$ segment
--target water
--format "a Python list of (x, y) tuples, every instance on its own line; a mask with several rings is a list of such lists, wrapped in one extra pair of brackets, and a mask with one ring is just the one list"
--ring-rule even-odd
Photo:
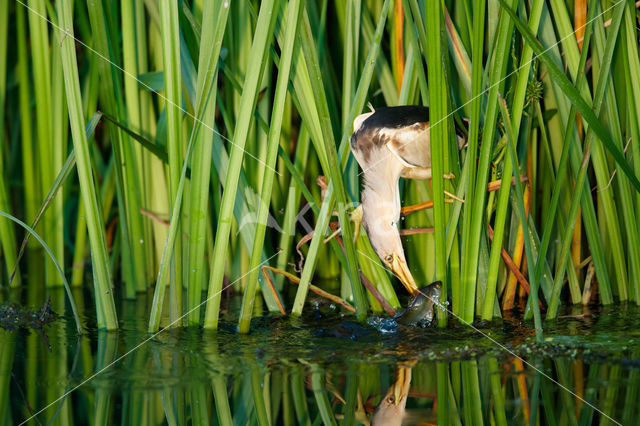
[[(148, 313), (147, 300), (123, 301), (120, 310), (121, 330), (114, 333), (98, 332), (89, 325), (85, 335), (78, 339), (72, 319), (66, 316), (46, 327), (46, 337), (38, 332), (0, 330), (0, 424), (18, 424), (42, 410), (30, 424), (291, 424), (357, 424), (365, 421), (395, 379), (399, 365), (410, 369), (411, 385), (403, 424), (555, 424), (560, 425), (606, 423), (637, 424), (640, 413), (640, 308), (627, 305), (593, 311), (586, 308), (567, 310), (554, 324), (545, 324), (545, 343), (536, 345), (532, 325), (513, 318), (477, 326), (481, 331), (504, 346), (506, 350), (467, 326), (452, 324), (445, 329), (403, 327), (377, 318), (363, 325), (325, 305), (297, 319), (269, 315), (254, 320), (252, 334), (243, 337), (235, 332), (236, 309), (231, 308), (224, 313), (221, 329), (215, 334), (197, 329), (170, 329), (152, 337), (146, 332)], [(90, 310), (84, 322), (92, 324)]]

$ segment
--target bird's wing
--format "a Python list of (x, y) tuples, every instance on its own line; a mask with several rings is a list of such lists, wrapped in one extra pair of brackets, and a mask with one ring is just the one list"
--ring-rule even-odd
[(425, 122), (420, 122), (409, 126), (398, 128), (384, 128), (378, 131), (380, 134), (385, 136), (387, 148), (392, 152), (405, 167), (420, 167), (425, 168), (430, 167), (429, 123)]

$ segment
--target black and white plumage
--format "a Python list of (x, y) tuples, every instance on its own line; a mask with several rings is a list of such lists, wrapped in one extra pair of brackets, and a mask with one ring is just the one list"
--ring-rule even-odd
[(412, 295), (418, 294), (418, 288), (407, 265), (399, 233), (398, 225), (401, 209), (398, 181), (400, 177), (414, 179), (431, 179), (430, 135), (429, 108), (418, 106), (382, 107), (374, 111), (360, 115), (354, 120), (350, 146), (354, 156), (363, 170), (364, 186), (362, 193), (362, 205), (364, 222), (372, 246), (381, 259), (400, 279), (402, 283)]
[(404, 173), (416, 168), (430, 168), (430, 150), (424, 150), (424, 146), (429, 144), (429, 133), (428, 108), (416, 106), (402, 106), (381, 108), (371, 112), (360, 115), (354, 120), (354, 130), (350, 142), (352, 150), (361, 167), (365, 164), (370, 167), (374, 167), (386, 162), (386, 154), (391, 153), (396, 160), (403, 166)]

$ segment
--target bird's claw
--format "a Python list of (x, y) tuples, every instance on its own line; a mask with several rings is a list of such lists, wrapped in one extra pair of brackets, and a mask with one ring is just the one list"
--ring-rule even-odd
[(334, 238), (341, 233), (341, 229), (339, 226), (333, 233), (326, 238), (323, 242), (325, 244), (330, 241), (330, 240)]
[[(350, 213), (350, 221), (354, 223), (354, 238), (353, 240), (356, 244), (360, 231), (360, 229), (363, 218), (363, 212), (362, 205), (361, 204)], [(324, 240), (325, 244), (338, 235), (342, 232), (341, 227), (339, 227), (329, 236)]]
[(355, 223), (354, 224), (354, 244), (357, 240), (359, 235), (360, 229), (363, 219), (363, 210), (362, 205), (360, 205), (352, 211), (350, 215), (351, 222)]

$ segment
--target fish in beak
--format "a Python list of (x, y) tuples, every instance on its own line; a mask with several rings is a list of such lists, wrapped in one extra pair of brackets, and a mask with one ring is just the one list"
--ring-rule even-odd
[(398, 316), (395, 317), (397, 322), (404, 325), (413, 326), (419, 325), (423, 326), (431, 324), (434, 318), (434, 305), (438, 304), (442, 289), (442, 283), (438, 281), (421, 290), (410, 302), (406, 310)]

